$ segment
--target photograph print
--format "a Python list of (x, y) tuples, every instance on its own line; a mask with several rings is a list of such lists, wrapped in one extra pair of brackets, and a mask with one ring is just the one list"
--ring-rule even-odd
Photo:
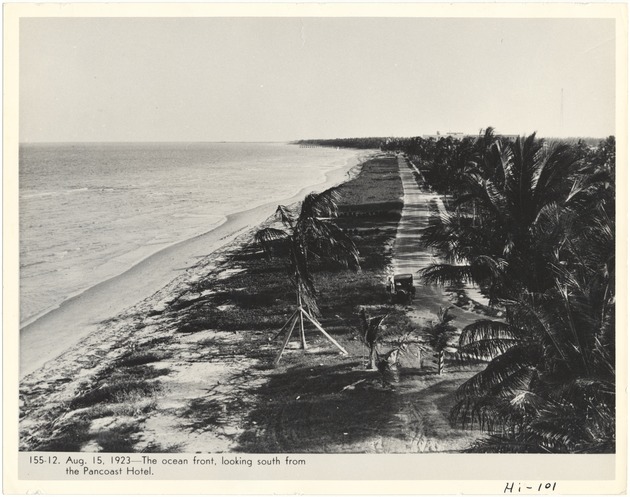
[(5, 331), (19, 336), (19, 448), (20, 452), (296, 454), (526, 453), (547, 454), (615, 454), (617, 450), (616, 271), (616, 21), (614, 17), (251, 17), (23, 17), (19, 23), (19, 329)]

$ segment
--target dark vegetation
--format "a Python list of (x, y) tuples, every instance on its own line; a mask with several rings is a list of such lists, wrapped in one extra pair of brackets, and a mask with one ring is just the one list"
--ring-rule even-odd
[(430, 371), (418, 367), (418, 363), (409, 357), (401, 358), (401, 382), (394, 388), (383, 388), (378, 373), (366, 371), (364, 362), (356, 360), (336, 361), (311, 354), (293, 359), (283, 372), (272, 375), (264, 385), (256, 388), (255, 393), (261, 400), (248, 416), (247, 423), (251, 428), (241, 436), (238, 451), (253, 453), (363, 453), (368, 452), (401, 453), (443, 450), (455, 446), (468, 446), (478, 435), (464, 430), (453, 429), (447, 417), (442, 416), (455, 401), (454, 395), (455, 387), (472, 372), (459, 370), (441, 377)]
[(427, 283), (456, 284), (465, 281), (477, 283), (493, 303), (505, 307), (507, 317), (502, 321), (482, 320), (465, 328), (460, 336), (459, 351), (463, 359), (489, 361), (486, 367), (460, 387), (452, 418), (465, 426), (478, 426), (492, 435), (479, 443), (472, 450), (494, 452), (614, 452), (615, 448), (615, 140), (613, 136), (591, 147), (585, 141), (553, 143), (532, 136), (512, 138), (496, 136), (491, 128), (477, 138), (412, 139), (393, 141), (383, 147), (407, 153), (433, 188), (451, 198), (448, 216), (435, 219), (423, 234), (421, 243), (438, 251), (444, 262), (425, 269), (422, 276)]
[(373, 137), (369, 137), (367, 138), (354, 138), (332, 139), (323, 139), (301, 140), (294, 143), (302, 146), (335, 147), (345, 148), (368, 149), (380, 149), (382, 145), (386, 140), (385, 138)]
[[(413, 137), (367, 137), (320, 139), (309, 139), (299, 140), (293, 143), (301, 146), (316, 147), (331, 147), (361, 149), (376, 149), (384, 151), (401, 151), (417, 158), (423, 154), (425, 147), (435, 145), (439, 147), (448, 146), (463, 141), (470, 143), (479, 137), (475, 135), (451, 135), (447, 134), (441, 137), (433, 136), (425, 138), (421, 136)], [(586, 148), (599, 146), (602, 138), (586, 137), (579, 137), (557, 138), (549, 137), (548, 141), (556, 143), (564, 143)], [(505, 136), (505, 138), (516, 138), (514, 137)], [(483, 135), (483, 129), (479, 135)]]
[(336, 445), (350, 444), (372, 438), (376, 427), (381, 435), (405, 436), (400, 426), (392, 422), (392, 411), (396, 410), (397, 396), (391, 391), (371, 384), (367, 386), (362, 382), (356, 389), (343, 391), (345, 387), (366, 379), (366, 373), (358, 362), (337, 364), (318, 364), (307, 359), (289, 369), (281, 375), (276, 375), (257, 393), (266, 400), (250, 416), (249, 422), (265, 429), (248, 432), (242, 437), (240, 450), (247, 452), (303, 452), (327, 453), (341, 451)]
[[(373, 159), (365, 163), (358, 177), (334, 189), (341, 216), (334, 221), (340, 232), (351, 238), (358, 251), (360, 271), (349, 271), (335, 261), (324, 258), (314, 258), (309, 261), (310, 292), (316, 300), (321, 313), (321, 323), (331, 335), (348, 333), (344, 318), (359, 326), (356, 305), (381, 305), (388, 302), (385, 284), (385, 270), (391, 258), (391, 249), (386, 246), (394, 238), (402, 204), (402, 186), (398, 176), (396, 158)], [(293, 312), (296, 301), (295, 286), (291, 281), (296, 271), (286, 257), (266, 257), (259, 243), (253, 241), (248, 246), (229, 254), (223, 266), (238, 269), (236, 273), (220, 280), (209, 277), (202, 280), (177, 302), (170, 304), (178, 308), (179, 323), (178, 331), (188, 333), (209, 329), (274, 331), (279, 329)]]
[[(147, 342), (131, 351), (124, 353), (111, 364), (104, 368), (88, 382), (84, 383), (77, 394), (69, 404), (63, 407), (64, 416), (59, 412), (51, 413), (47, 436), (44, 441), (30, 440), (30, 450), (47, 451), (81, 451), (86, 443), (92, 441), (97, 444), (96, 450), (107, 452), (133, 452), (137, 435), (140, 430), (138, 418), (150, 413), (155, 408), (155, 397), (161, 390), (159, 377), (169, 373), (169, 369), (153, 367), (153, 364), (169, 357), (166, 348), (157, 348), (155, 343)], [(93, 431), (93, 422), (103, 423), (103, 428)], [(163, 447), (154, 447), (155, 451), (167, 450)]]

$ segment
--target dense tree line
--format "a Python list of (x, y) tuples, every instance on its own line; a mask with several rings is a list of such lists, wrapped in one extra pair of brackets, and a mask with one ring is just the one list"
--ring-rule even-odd
[(500, 136), (490, 127), (476, 136), (453, 137), (365, 138), (330, 140), (307, 140), (299, 143), (321, 146), (373, 148), (407, 154), (433, 189), (447, 197), (448, 215), (434, 218), (418, 243), (439, 253), (441, 262), (422, 271), (424, 282), (456, 285), (466, 282), (477, 283), (493, 304), (506, 310), (502, 320), (481, 320), (461, 330), (458, 352), (463, 361), (480, 361), (486, 366), (458, 389), (452, 420), (489, 434), (470, 450), (493, 452), (615, 452), (615, 137), (596, 142), (592, 139), (543, 140), (535, 136)]
[(406, 152), (426, 174), (426, 178), (437, 191), (450, 195), (448, 215), (434, 219), (422, 235), (421, 244), (438, 252), (442, 262), (424, 269), (422, 276), (427, 283), (458, 284), (465, 281), (477, 283), (493, 304), (505, 307), (504, 320), (481, 320), (463, 329), (460, 336), (459, 355), (464, 360), (484, 361), (486, 368), (461, 385), (452, 417), (463, 425), (485, 429), (490, 435), (475, 446), (473, 450), (495, 452), (613, 452), (615, 448), (615, 141), (613, 136), (594, 147), (583, 143), (550, 143), (533, 135), (525, 137), (501, 137), (489, 128), (477, 138), (408, 139), (389, 143), (384, 148)]
[(318, 139), (300, 140), (294, 143), (303, 146), (311, 146), (334, 147), (345, 148), (368, 149), (380, 149), (387, 139), (378, 137), (368, 137), (364, 138), (352, 138), (330, 139)]

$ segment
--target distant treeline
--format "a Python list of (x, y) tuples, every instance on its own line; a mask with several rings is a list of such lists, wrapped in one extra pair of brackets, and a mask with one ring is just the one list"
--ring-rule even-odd
[(369, 137), (365, 138), (352, 138), (330, 139), (316, 139), (300, 140), (294, 143), (301, 146), (318, 147), (335, 147), (344, 148), (367, 149), (381, 149), (383, 145), (387, 142), (388, 138), (378, 137)]
[[(385, 151), (395, 151), (404, 152), (410, 155), (416, 155), (420, 154), (429, 147), (431, 143), (443, 145), (458, 142), (471, 143), (484, 135), (485, 129), (478, 135), (445, 135), (406, 137), (373, 137), (299, 140), (293, 143), (301, 146), (316, 147), (352, 148), (357, 149), (379, 149)], [(570, 137), (568, 138), (545, 138), (548, 143), (562, 143), (587, 147), (595, 147), (599, 145), (601, 138), (587, 137)], [(503, 138), (515, 138), (515, 136), (507, 135), (502, 135)]]

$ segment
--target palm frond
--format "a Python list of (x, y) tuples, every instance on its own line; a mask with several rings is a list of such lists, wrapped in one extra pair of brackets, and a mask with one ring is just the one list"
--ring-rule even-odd
[(284, 230), (273, 228), (264, 228), (256, 232), (254, 236), (255, 241), (261, 246), (267, 257), (271, 257), (273, 254), (273, 243), (279, 241), (288, 242), (289, 234)]
[(340, 192), (336, 189), (331, 189), (318, 194), (312, 193), (307, 195), (303, 201), (300, 215), (300, 219), (318, 217), (336, 217), (338, 214), (338, 208), (337, 203), (340, 198)]
[(291, 209), (286, 206), (282, 205), (278, 205), (275, 214), (278, 219), (286, 226), (292, 229), (295, 221), (295, 214), (291, 210)]
[(482, 339), (470, 343), (464, 346), (460, 345), (458, 351), (462, 359), (471, 358), (475, 360), (490, 360), (506, 352), (512, 348), (522, 343), (522, 341), (517, 339)]
[(549, 453), (550, 451), (542, 444), (539, 438), (529, 433), (517, 433), (515, 434), (492, 434), (485, 438), (478, 440), (468, 449), (463, 452), (469, 453), (494, 453), (515, 454), (538, 453)]
[(450, 284), (455, 284), (461, 282), (465, 282), (474, 283), (472, 268), (468, 265), (435, 264), (423, 269), (418, 272), (422, 281), (426, 284), (437, 284), (441, 285)]
[(527, 298), (526, 293), (522, 297), (517, 300), (510, 301), (511, 322), (521, 329), (528, 330), (529, 336), (538, 336), (542, 341), (548, 339), (559, 356), (567, 364), (569, 359), (567, 355), (565, 337), (561, 329), (555, 325), (554, 320), (557, 316), (546, 312), (543, 306), (537, 304), (534, 297)]
[(303, 230), (307, 244), (317, 257), (329, 259), (341, 264), (346, 267), (359, 268), (359, 252), (351, 238), (332, 222), (315, 218), (310, 218), (302, 224), (301, 229)]
[(486, 319), (481, 319), (464, 327), (460, 336), (460, 346), (464, 347), (469, 344), (481, 340), (523, 340), (524, 338), (519, 329), (506, 322)]
[(435, 264), (418, 271), (421, 280), (426, 284), (437, 284), (442, 285), (464, 283), (474, 283), (482, 286), (503, 272), (505, 268), (505, 262), (501, 260), (496, 260), (490, 257), (484, 256), (474, 257), (470, 264)]
[(494, 215), (499, 219), (502, 224), (507, 225), (511, 221), (507, 216), (510, 212), (508, 199), (503, 194), (495, 185), (491, 180), (486, 180), (484, 183), (484, 192), (488, 201), (487, 203), (493, 210)]
[(549, 402), (545, 399), (533, 392), (528, 390), (526, 390), (519, 393), (510, 400), (510, 405), (516, 410), (527, 416), (539, 416), (542, 411), (549, 408)]
[(457, 391), (457, 397), (482, 397), (490, 393), (492, 389), (496, 387), (516, 373), (523, 370), (529, 370), (537, 365), (538, 357), (538, 351), (536, 346), (528, 344), (519, 344), (509, 349), (504, 353), (493, 359), (484, 370), (478, 373), (462, 384)]

